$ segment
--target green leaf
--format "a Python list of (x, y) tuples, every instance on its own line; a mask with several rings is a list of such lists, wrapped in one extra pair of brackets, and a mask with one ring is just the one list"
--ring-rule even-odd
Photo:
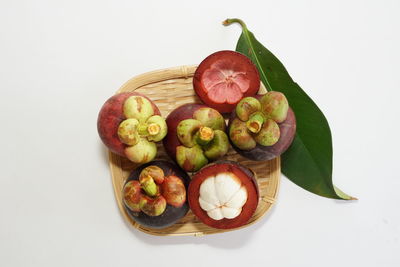
[(253, 61), (259, 70), (261, 80), (267, 88), (269, 90), (279, 91), (285, 94), (291, 107), (295, 112), (297, 123), (297, 130), (295, 138), (290, 148), (281, 156), (282, 160), (282, 172), (292, 181), (299, 186), (313, 193), (329, 198), (350, 200), (355, 198), (347, 195), (333, 185), (332, 178), (332, 138), (328, 122), (322, 112), (309, 96), (304, 92), (298, 84), (294, 82), (281, 62), (267, 49), (261, 44), (247, 28), (243, 21), (239, 19), (227, 19), (222, 23), (226, 26), (234, 22), (239, 23), (242, 27), (242, 33), (237, 44), (236, 51), (243, 53)]

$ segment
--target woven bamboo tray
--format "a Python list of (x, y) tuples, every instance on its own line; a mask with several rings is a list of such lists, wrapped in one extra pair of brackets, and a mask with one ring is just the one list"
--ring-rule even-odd
[[(135, 77), (128, 81), (119, 89), (117, 93), (123, 92), (136, 91), (144, 94), (156, 103), (164, 118), (175, 108), (186, 103), (201, 103), (193, 89), (192, 82), (192, 78), (197, 66), (182, 66), (178, 67), (149, 72)], [(137, 167), (137, 165), (124, 158), (109, 152), (109, 163), (116, 200), (119, 208), (124, 218), (135, 228), (143, 232), (154, 235), (165, 236), (186, 236), (184, 235), (198, 236), (224, 232), (232, 230), (220, 230), (209, 227), (198, 220), (191, 211), (183, 218), (175, 224), (169, 227), (162, 229), (152, 229), (141, 226), (131, 219), (125, 210), (122, 200), (122, 188), (131, 171)], [(245, 159), (231, 148), (224, 159), (236, 161), (252, 169), (256, 174), (260, 192), (260, 200), (256, 212), (247, 224), (241, 227), (242, 228), (254, 223), (267, 213), (276, 200), (280, 177), (280, 158), (265, 162), (256, 162)], [(158, 143), (158, 159), (165, 159), (170, 160), (165, 151), (161, 143)], [(262, 86), (259, 93), (264, 93), (266, 89)]]

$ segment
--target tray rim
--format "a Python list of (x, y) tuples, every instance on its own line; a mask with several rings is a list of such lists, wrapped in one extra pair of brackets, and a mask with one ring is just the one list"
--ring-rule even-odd
[[(117, 178), (115, 174), (115, 170), (123, 171), (119, 168), (121, 160), (119, 156), (108, 150), (108, 158), (113, 187), (114, 194), (118, 207), (124, 218), (134, 228), (144, 233), (156, 236), (200, 236), (235, 231), (249, 226), (257, 222), (264, 217), (276, 202), (280, 187), (281, 171), (280, 156), (270, 161), (275, 168), (271, 168), (274, 172), (278, 172), (276, 180), (274, 192), (272, 197), (268, 196), (260, 197), (259, 202), (263, 201), (269, 204), (258, 216), (253, 219), (254, 215), (250, 221), (243, 226), (232, 229), (215, 229), (211, 232), (207, 232), (205, 233), (200, 231), (196, 232), (172, 233), (167, 234), (156, 232), (164, 229), (153, 229), (142, 226), (129, 217), (124, 207), (122, 202), (119, 198), (119, 192), (117, 192)], [(160, 82), (172, 79), (187, 78), (192, 77), (198, 65), (183, 65), (180, 66), (155, 70), (143, 73), (131, 78), (118, 89), (115, 94), (127, 91), (133, 91), (139, 88), (153, 83)], [(265, 91), (265, 86), (261, 83), (260, 91)], [(118, 167), (118, 162), (120, 163)]]

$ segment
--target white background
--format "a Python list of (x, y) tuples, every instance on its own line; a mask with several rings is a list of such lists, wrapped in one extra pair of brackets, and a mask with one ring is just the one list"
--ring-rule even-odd
[[(400, 266), (400, 184), (399, 170), (400, 32), (400, 1), (203, 1), (74, 1), (9, 1), (1, 0), (0, 5), (0, 236), (0, 266), (289, 266)], [(187, 64), (197, 64), (210, 53), (224, 49), (234, 49), (241, 30), (238, 25), (224, 27), (220, 24), (226, 17), (238, 17), (244, 20), (257, 38), (283, 62), (293, 77), (319, 105), (329, 120), (334, 139), (334, 183), (344, 191), (360, 199), (353, 202), (336, 201), (319, 197), (305, 191), (283, 177), (277, 205), (262, 221), (248, 228), (230, 233), (201, 237), (153, 237), (131, 229), (121, 217), (115, 201), (104, 147), (97, 136), (96, 121), (98, 112), (103, 102), (131, 77), (151, 70)]]

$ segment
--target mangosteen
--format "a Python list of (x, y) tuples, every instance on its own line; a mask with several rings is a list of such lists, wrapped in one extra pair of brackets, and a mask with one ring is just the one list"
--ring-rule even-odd
[(258, 91), (260, 87), (260, 82), (259, 73), (253, 62), (246, 56), (238, 52), (227, 50), (216, 52), (210, 55), (201, 62), (195, 72), (193, 79), (193, 86), (195, 91), (201, 100), (207, 105), (217, 110), (222, 113), (228, 113), (232, 111), (236, 105), (243, 97), (254, 96)]
[(167, 126), (164, 119), (160, 116), (160, 112), (156, 105), (148, 98), (141, 94), (134, 92), (127, 92), (115, 95), (108, 99), (104, 104), (99, 113), (97, 125), (100, 137), (104, 144), (113, 152), (121, 156), (126, 157), (131, 161), (137, 163), (147, 163), (154, 159), (157, 153), (157, 148), (155, 142), (161, 141), (167, 135)]
[(187, 190), (190, 178), (187, 174), (174, 164), (169, 162), (168, 161), (153, 161), (143, 165), (136, 169), (131, 173), (124, 186), (123, 191), (123, 202), (128, 213), (131, 218), (138, 223), (146, 227), (158, 229), (167, 227), (173, 224), (186, 215), (189, 209), (187, 198)]
[(231, 161), (218, 161), (203, 168), (193, 176), (189, 186), (188, 194), (189, 204), (192, 211), (203, 223), (211, 227), (221, 229), (230, 229), (239, 227), (245, 225), (256, 211), (259, 199), (259, 194), (257, 182), (252, 171), (238, 163)]
[(168, 133), (166, 137), (163, 141), (164, 146), (168, 155), (177, 162), (180, 167), (189, 172), (195, 172), (207, 164), (223, 156), (228, 152), (229, 146), (228, 136), (225, 132), (226, 125), (223, 116), (216, 110), (207, 106), (198, 104), (186, 104), (177, 108), (170, 113), (166, 120), (168, 128)]
[(270, 160), (279, 156), (287, 150), (293, 141), (296, 131), (296, 121), (294, 113), (290, 107), (286, 98), (281, 92), (271, 91), (265, 94), (255, 97), (245, 97), (240, 101), (231, 115), (228, 125), (228, 129), (229, 139), (233, 147), (238, 153), (247, 158), (252, 160), (259, 161)]

